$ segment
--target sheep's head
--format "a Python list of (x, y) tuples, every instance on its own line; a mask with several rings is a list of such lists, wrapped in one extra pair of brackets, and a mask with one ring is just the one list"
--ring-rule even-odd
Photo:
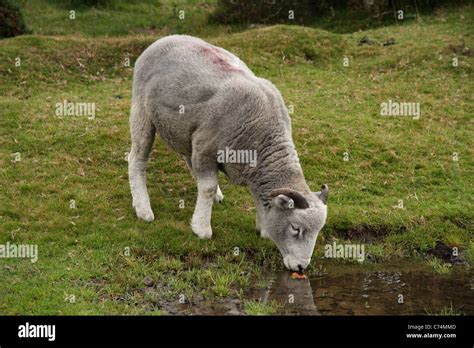
[(308, 194), (305, 196), (297, 191), (287, 188), (273, 190), (271, 194), (272, 198), (272, 204), (264, 219), (262, 229), (262, 234), (270, 239), (276, 244), (282, 255), (285, 266), (290, 270), (297, 271), (301, 271), (309, 265), (316, 241), (319, 232), (325, 224), (327, 212), (328, 185), (323, 185), (321, 191)]

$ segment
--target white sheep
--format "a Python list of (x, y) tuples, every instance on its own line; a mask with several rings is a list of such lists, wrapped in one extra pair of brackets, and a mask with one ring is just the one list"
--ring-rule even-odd
[(292, 138), (290, 117), (280, 93), (271, 82), (255, 76), (239, 58), (227, 51), (190, 36), (174, 35), (158, 40), (145, 50), (136, 62), (134, 70), (132, 103), (130, 121), (132, 144), (129, 159), (129, 177), (134, 209), (138, 217), (146, 221), (154, 220), (147, 191), (145, 176), (147, 161), (157, 132), (169, 147), (184, 157), (197, 183), (198, 191), (197, 201), (191, 223), (192, 231), (201, 238), (212, 238), (211, 215), (213, 200), (222, 201), (223, 196), (218, 184), (218, 170), (224, 172), (233, 183), (248, 186), (255, 200), (257, 229), (264, 236), (273, 240), (281, 252), (285, 266), (289, 269), (302, 271), (310, 262), (317, 236), (326, 222), (328, 189), (325, 184), (320, 192), (312, 192), (305, 181)]

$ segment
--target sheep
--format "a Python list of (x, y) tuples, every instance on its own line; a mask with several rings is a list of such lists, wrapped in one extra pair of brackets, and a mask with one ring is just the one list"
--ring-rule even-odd
[[(309, 265), (319, 231), (325, 224), (327, 213), (328, 186), (324, 184), (320, 192), (312, 192), (306, 183), (292, 137), (290, 117), (282, 97), (277, 88), (268, 80), (258, 77), (237, 57), (226, 50), (194, 37), (183, 35), (172, 35), (158, 40), (146, 49), (137, 60), (134, 69), (130, 129), (132, 143), (128, 165), (132, 204), (138, 218), (149, 222), (154, 220), (146, 185), (146, 164), (157, 132), (168, 147), (183, 156), (197, 183), (197, 200), (191, 223), (192, 231), (200, 238), (212, 238), (211, 217), (213, 201), (221, 202), (224, 197), (218, 185), (218, 172), (222, 170), (233, 184), (248, 186), (253, 196), (256, 207), (256, 229), (262, 236), (270, 239), (275, 243), (282, 255), (284, 264), (289, 270), (302, 271)], [(239, 152), (249, 156), (235, 156)], [(249, 160), (253, 153), (254, 161)]]

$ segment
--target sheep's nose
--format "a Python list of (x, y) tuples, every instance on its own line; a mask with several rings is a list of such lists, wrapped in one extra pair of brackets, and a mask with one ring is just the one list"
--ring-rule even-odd
[(302, 273), (303, 271), (304, 270), (302, 265), (300, 264), (299, 263), (297, 267), (299, 272)]

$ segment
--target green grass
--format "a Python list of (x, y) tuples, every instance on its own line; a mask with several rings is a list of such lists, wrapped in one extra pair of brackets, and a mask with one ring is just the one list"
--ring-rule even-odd
[[(24, 2), (26, 20), (33, 34), (0, 41), (0, 216), (0, 243), (38, 244), (39, 260), (34, 265), (28, 260), (0, 259), (0, 314), (164, 314), (159, 305), (144, 292), (143, 278), (152, 277), (162, 298), (175, 304), (180, 296), (212, 298), (241, 297), (245, 289), (258, 282), (262, 268), (282, 267), (279, 253), (269, 241), (260, 239), (254, 231), (254, 208), (249, 191), (221, 179), (225, 202), (213, 208), (213, 240), (204, 242), (193, 235), (189, 226), (197, 188), (182, 159), (157, 141), (150, 160), (147, 179), (155, 221), (149, 224), (137, 220), (132, 210), (125, 156), (130, 147), (128, 120), (131, 92), (132, 68), (122, 64), (127, 57), (133, 62), (157, 37), (180, 31), (202, 36), (240, 56), (255, 73), (272, 81), (281, 91), (287, 104), (293, 106), (293, 134), (307, 182), (316, 190), (323, 182), (330, 185), (329, 215), (314, 252), (320, 256), (329, 238), (357, 233), (374, 235), (373, 245), (367, 250), (380, 262), (395, 256), (414, 257), (432, 249), (438, 240), (458, 248), (473, 263), (473, 122), (473, 56), (458, 55), (459, 67), (451, 66), (455, 54), (448, 46), (464, 44), (473, 49), (474, 37), (469, 25), (474, 16), (472, 7), (440, 12), (406, 24), (346, 34), (331, 33), (317, 28), (280, 25), (226, 34), (231, 28), (206, 26), (205, 15), (211, 10), (195, 2), (189, 5), (199, 9), (179, 26), (171, 18), (151, 12), (146, 2), (133, 5), (143, 9), (125, 19), (121, 2), (113, 9), (80, 9), (84, 22), (68, 25), (58, 15), (60, 8), (43, 1)], [(421, 119), (379, 116), (380, 103), (389, 100), (421, 103)], [(96, 118), (55, 116), (55, 104), (64, 100), (96, 103)], [(395, 37), (396, 46), (357, 46), (359, 39), (364, 35), (379, 40)], [(147, 27), (151, 17), (165, 24), (168, 29), (154, 33), (132, 29)], [(270, 313), (258, 303), (250, 302), (245, 307), (248, 314)], [(452, 161), (452, 152), (460, 153), (459, 162)], [(350, 67), (342, 66), (344, 56), (349, 57)], [(395, 208), (399, 199), (404, 201), (404, 209)], [(21, 57), (21, 67), (15, 67), (15, 57)], [(18, 151), (22, 157), (18, 163), (12, 160)], [(69, 209), (70, 200), (75, 200), (77, 209)], [(318, 266), (318, 257), (313, 257), (312, 269)], [(349, 152), (349, 161), (343, 161), (343, 152)], [(234, 256), (234, 247), (240, 248), (240, 255)], [(170, 11), (170, 1), (161, 4)], [(74, 294), (75, 304), (66, 300)]]
[(452, 269), (452, 265), (449, 263), (445, 263), (435, 257), (431, 257), (433, 258), (430, 258), (426, 261), (429, 266), (433, 268), (434, 272), (435, 272), (441, 275), (445, 275), (450, 273)]
[[(214, 10), (215, 0), (143, 0), (135, 1), (117, 0), (109, 1), (108, 5), (97, 7), (84, 7), (71, 5), (71, 1), (63, 0), (16, 0), (23, 10), (25, 20), (29, 28), (34, 34), (45, 35), (75, 35), (96, 37), (100, 36), (154, 35), (163, 36), (176, 33), (184, 34), (192, 32), (202, 35), (213, 34), (216, 30), (229, 31), (239, 30), (240, 25), (228, 25), (224, 26), (216, 24), (211, 25), (207, 22), (209, 14)], [(72, 20), (70, 11), (76, 11)]]
[(454, 309), (452, 303), (450, 303), (450, 306), (445, 306), (442, 310), (438, 312), (434, 312), (426, 311), (427, 315), (432, 316), (458, 316), (465, 315), (460, 311), (456, 311), (458, 310)]
[(270, 315), (275, 314), (278, 309), (279, 305), (277, 302), (273, 301), (266, 303), (256, 300), (250, 300), (252, 301), (248, 301), (244, 304), (244, 308), (245, 314), (253, 316), (266, 315)]

